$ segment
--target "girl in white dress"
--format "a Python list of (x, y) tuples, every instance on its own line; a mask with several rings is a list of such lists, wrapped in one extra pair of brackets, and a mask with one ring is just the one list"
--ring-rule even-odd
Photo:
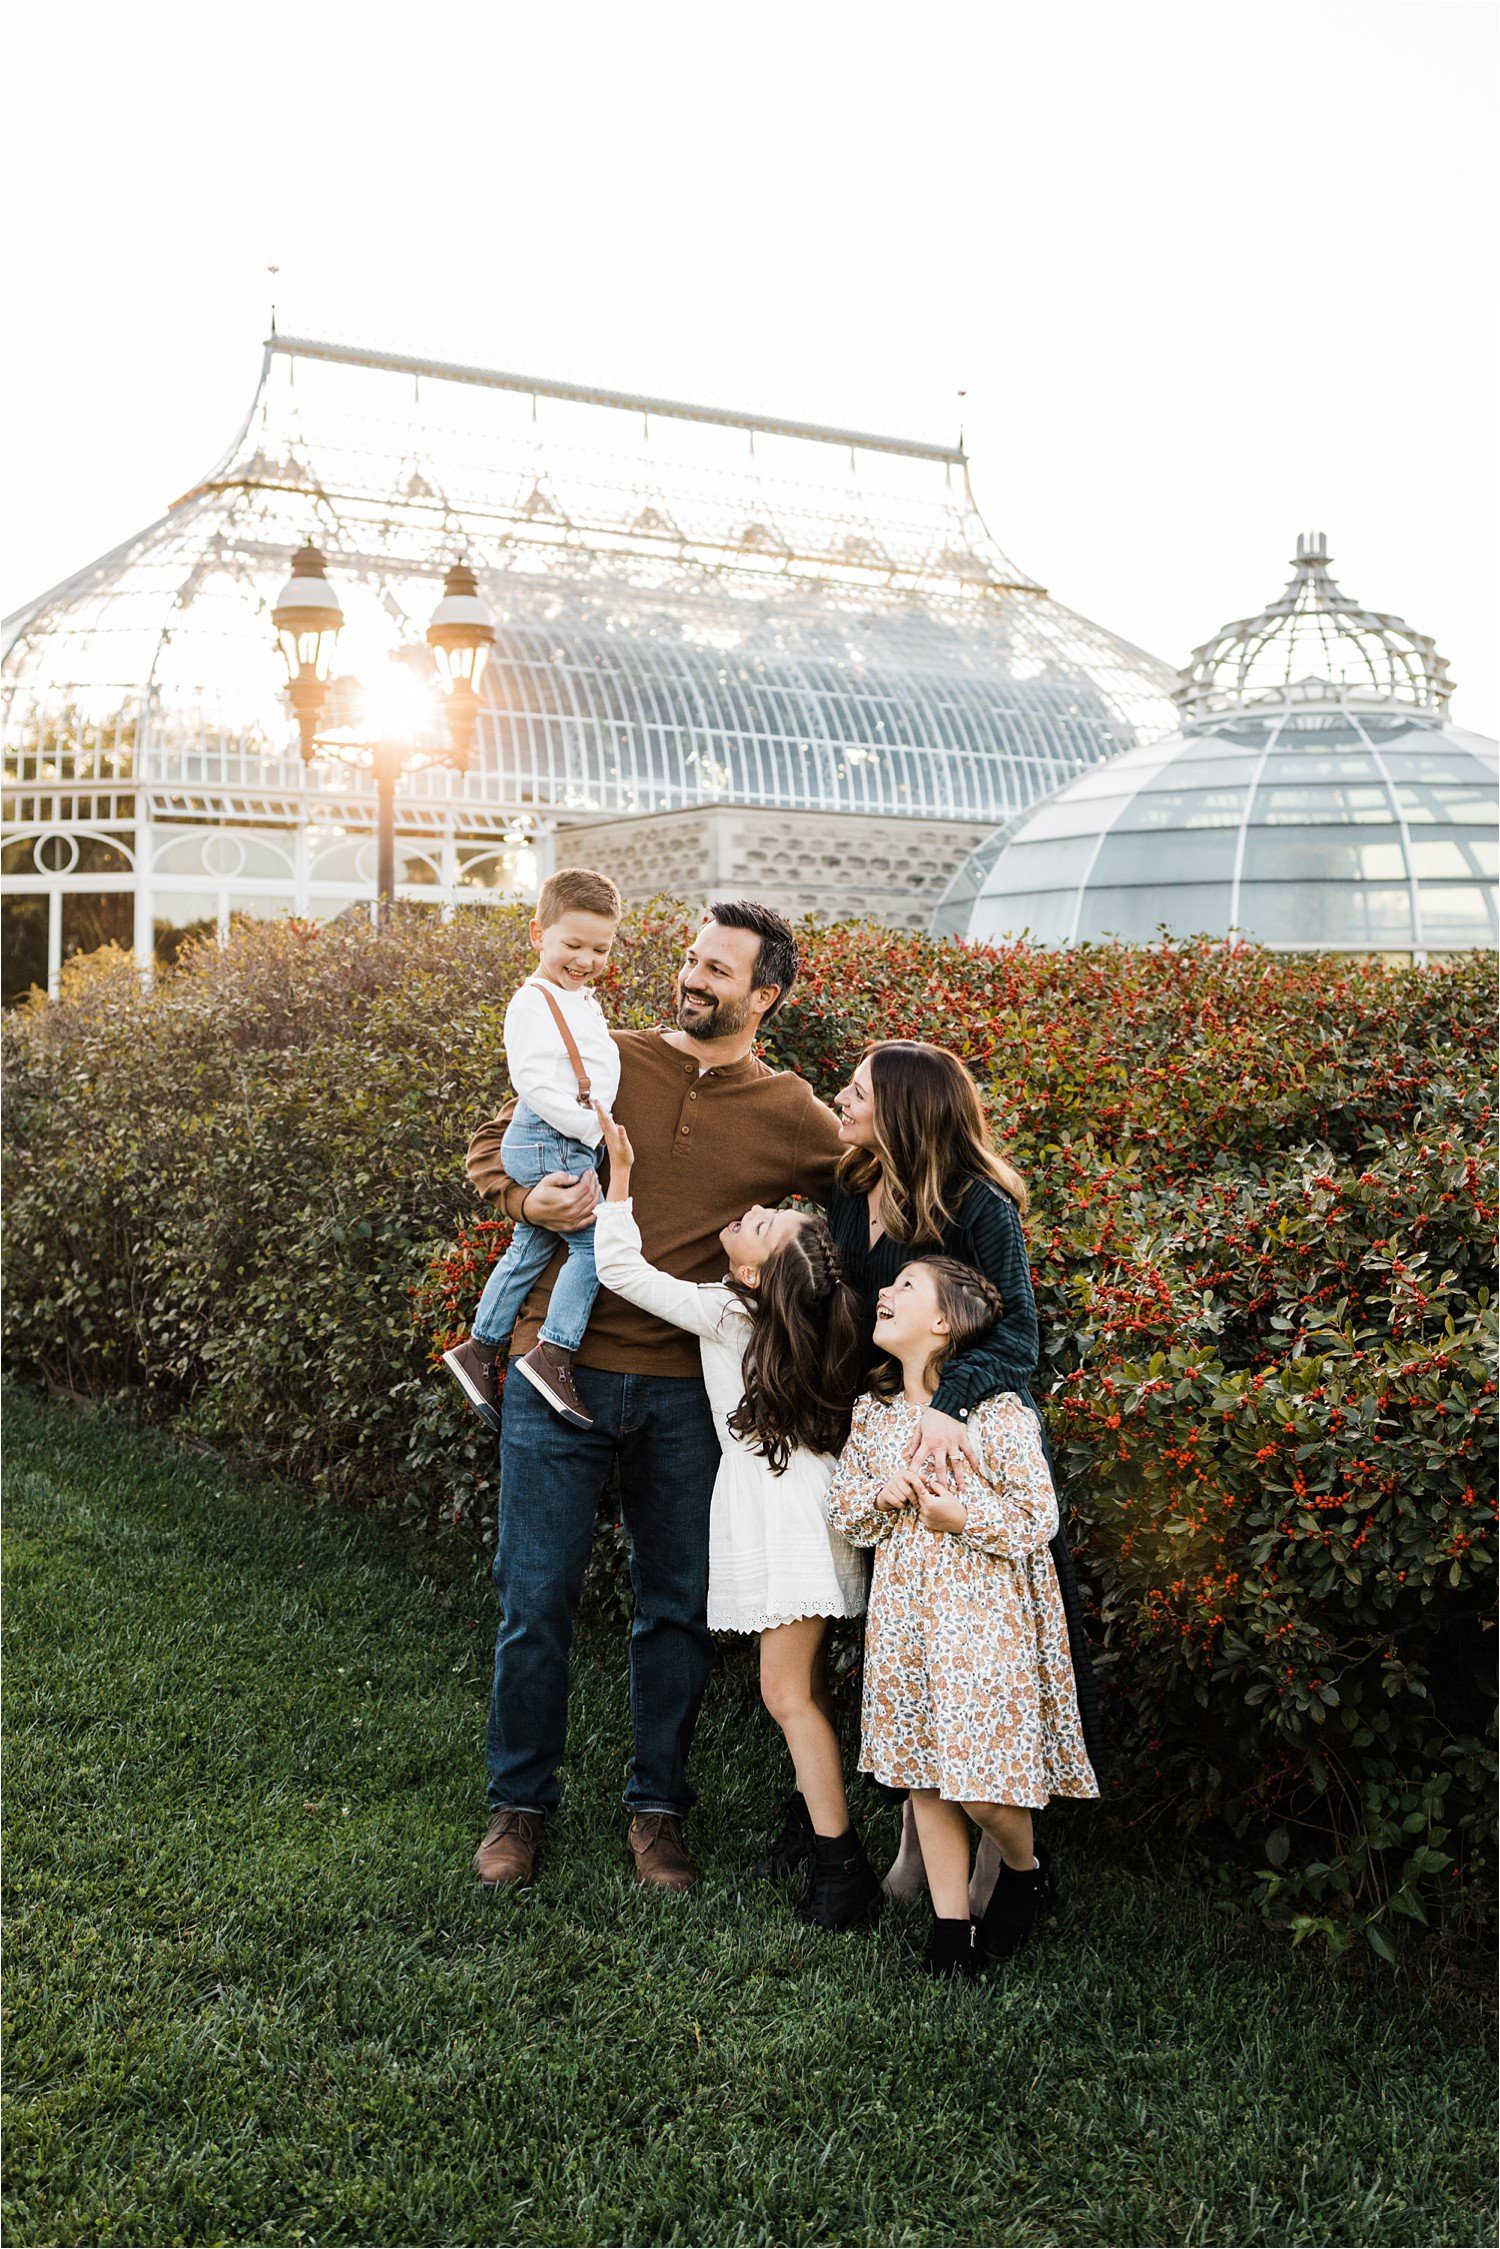
[(825, 1220), (816, 1215), (754, 1206), (720, 1234), (729, 1270), (721, 1284), (698, 1285), (673, 1278), (645, 1261), (629, 1195), (633, 1150), (623, 1126), (600, 1110), (610, 1168), (608, 1194), (596, 1211), (595, 1254), (600, 1283), (641, 1308), (699, 1337), (705, 1383), (723, 1451), (711, 1501), (707, 1621), (711, 1629), (759, 1634), (761, 1696), (787, 1741), (798, 1784), (782, 1833), (754, 1871), (772, 1877), (808, 1864), (810, 1880), (797, 1918), (838, 1930), (873, 1917), (881, 1904), (881, 1889), (850, 1822), (823, 1656), (829, 1618), (864, 1613), (867, 1567), (851, 1543), (828, 1523), (824, 1501), (848, 1427), (866, 1353), (858, 1299), (843, 1278)]

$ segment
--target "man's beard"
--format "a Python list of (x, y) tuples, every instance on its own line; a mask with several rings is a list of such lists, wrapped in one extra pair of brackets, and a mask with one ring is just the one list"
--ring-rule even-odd
[(677, 988), (677, 1026), (695, 1040), (708, 1041), (737, 1035), (744, 1030), (750, 1020), (750, 1004), (748, 995), (737, 1001), (713, 998), (704, 994), (697, 1005), (689, 1006), (687, 992), (679, 980)]

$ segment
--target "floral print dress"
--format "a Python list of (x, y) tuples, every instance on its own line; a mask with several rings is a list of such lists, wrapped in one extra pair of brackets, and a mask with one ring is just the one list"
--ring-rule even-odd
[(830, 1522), (853, 1543), (876, 1547), (866, 1635), (860, 1765), (887, 1786), (936, 1789), (943, 1798), (1039, 1809), (1053, 1797), (1096, 1798), (1098, 1785), (1084, 1744), (1057, 1575), (1047, 1547), (1057, 1528), (1057, 1507), (1034, 1413), (1015, 1395), (1002, 1392), (976, 1406), (967, 1429), (984, 1466), (981, 1484), (970, 1471), (963, 1491), (969, 1518), (962, 1532), (928, 1530), (913, 1509), (883, 1511), (874, 1504), (881, 1486), (902, 1466), (920, 1415), (907, 1401), (862, 1397), (826, 1499)]

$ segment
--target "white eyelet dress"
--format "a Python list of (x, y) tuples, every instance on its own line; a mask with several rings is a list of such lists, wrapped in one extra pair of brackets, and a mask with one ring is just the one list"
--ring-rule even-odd
[(594, 1248), (600, 1282), (632, 1304), (699, 1337), (704, 1380), (719, 1437), (721, 1459), (711, 1499), (707, 1624), (714, 1631), (753, 1633), (808, 1617), (860, 1616), (865, 1610), (868, 1566), (862, 1554), (826, 1518), (825, 1499), (836, 1464), (834, 1458), (797, 1449), (780, 1476), (727, 1427), (744, 1394), (743, 1358), (753, 1319), (727, 1285), (697, 1285), (675, 1279), (646, 1263), (630, 1201), (605, 1201), (597, 1205)]

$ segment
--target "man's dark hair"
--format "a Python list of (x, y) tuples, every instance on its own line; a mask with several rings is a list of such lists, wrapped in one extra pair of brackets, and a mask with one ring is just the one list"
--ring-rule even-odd
[(777, 997), (762, 1020), (767, 1020), (781, 1007), (795, 983), (799, 966), (799, 954), (792, 931), (785, 919), (769, 907), (747, 900), (716, 902), (707, 908), (707, 918), (722, 928), (745, 929), (757, 935), (761, 942), (752, 973), (752, 987), (778, 986)]

